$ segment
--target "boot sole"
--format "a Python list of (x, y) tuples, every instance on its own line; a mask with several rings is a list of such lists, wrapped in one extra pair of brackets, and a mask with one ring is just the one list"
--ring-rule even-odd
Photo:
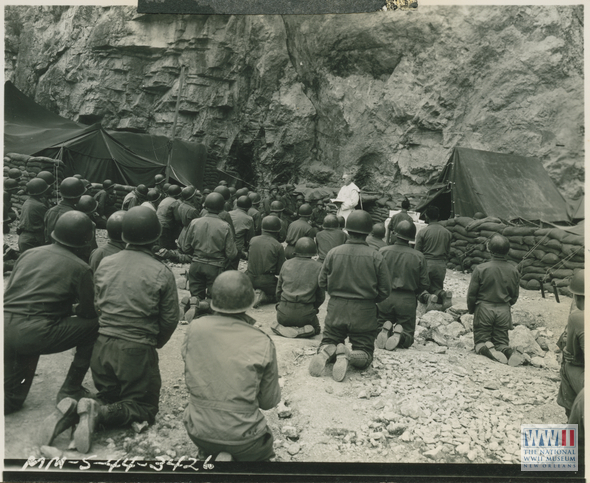
[(394, 328), (394, 330), (393, 335), (387, 339), (385, 346), (385, 349), (389, 351), (394, 350), (399, 344), (403, 330), (402, 326), (398, 325)]
[(318, 352), (312, 359), (309, 366), (309, 372), (311, 376), (316, 377), (320, 377), (323, 373), (329, 357), (325, 352)]
[(381, 349), (385, 348), (387, 340), (390, 336), (389, 334), (392, 329), (393, 325), (390, 321), (386, 321), (383, 325), (381, 332), (377, 336), (375, 343), (376, 348)]
[(349, 362), (346, 356), (345, 352), (337, 355), (337, 358), (333, 368), (332, 377), (337, 382), (342, 382), (345, 378), (348, 367)]
[(288, 327), (279, 324), (278, 323), (276, 327), (272, 327), (273, 332), (277, 334), (286, 338), (296, 338), (299, 334), (296, 328)]
[(96, 401), (88, 399), (81, 399), (78, 404), (78, 413), (80, 416), (80, 420), (74, 434), (74, 439), (77, 450), (82, 453), (87, 453), (90, 449), (92, 441), (92, 437), (94, 432), (94, 425), (97, 415)]
[(315, 329), (313, 326), (309, 325), (304, 325), (306, 326), (297, 329), (298, 334), (297, 337), (299, 338), (303, 338), (310, 337), (314, 335), (315, 335)]
[[(77, 400), (70, 398), (64, 398), (57, 404), (57, 408), (51, 415), (46, 418), (41, 427), (41, 433), (39, 441), (40, 446), (50, 446), (55, 438), (64, 431), (75, 424), (75, 418), (71, 418), (76, 414)], [(72, 419), (71, 424), (67, 421), (68, 417)]]
[(517, 353), (513, 353), (513, 355), (509, 358), (508, 363), (509, 366), (515, 367), (523, 364), (525, 360), (525, 359), (522, 355)]

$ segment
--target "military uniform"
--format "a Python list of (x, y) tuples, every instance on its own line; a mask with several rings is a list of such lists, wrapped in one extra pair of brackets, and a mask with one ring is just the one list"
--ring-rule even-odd
[(395, 236), (394, 232), (398, 224), (402, 221), (406, 221), (414, 223), (412, 218), (407, 212), (403, 210), (391, 217), (390, 221), (388, 225), (388, 243), (392, 246), (395, 242)]
[(157, 209), (157, 215), (162, 227), (162, 232), (158, 243), (160, 247), (173, 250), (177, 248), (176, 239), (180, 233), (180, 221), (177, 209), (180, 205), (180, 201), (170, 196), (162, 200)]
[(142, 201), (138, 196), (134, 189), (126, 195), (122, 203), (122, 208), (120, 209), (127, 211), (133, 207), (141, 205)]
[(322, 225), (325, 217), (328, 214), (326, 210), (322, 208), (316, 206), (313, 210), (310, 218), (310, 222), (311, 226), (315, 228), (317, 233), (323, 229)]
[(103, 258), (113, 255), (125, 249), (126, 243), (121, 241), (113, 240), (108, 239), (107, 244), (101, 246), (93, 250), (90, 255), (89, 262), (91, 269), (95, 272)]
[(186, 236), (180, 248), (185, 253), (192, 254), (192, 261), (189, 271), (189, 289), (192, 295), (202, 300), (206, 298), (206, 291), (210, 289), (216, 277), (223, 271), (230, 261), (236, 258), (238, 254), (232, 232), (229, 224), (220, 219), (218, 215), (209, 212), (206, 216), (193, 220), (189, 226)]
[(108, 218), (112, 214), (116, 211), (115, 202), (116, 198), (113, 193), (114, 189), (108, 190), (101, 190), (93, 196), (98, 203), (96, 211), (102, 217)]
[(473, 329), (475, 348), (476, 353), (487, 342), (492, 342), (496, 350), (501, 352), (509, 346), (509, 339), (508, 330), (512, 329), (512, 323), (510, 307), (518, 301), (520, 276), (515, 265), (507, 261), (505, 256), (492, 254), (492, 259), (488, 262), (476, 266), (472, 274), (467, 295), (467, 305), (470, 314), (474, 314)]
[(318, 251), (318, 258), (320, 262), (323, 262), (328, 252), (334, 247), (342, 245), (347, 242), (347, 234), (338, 228), (326, 228), (317, 233), (315, 238)]
[(199, 210), (195, 206), (190, 203), (183, 201), (178, 205), (177, 212), (178, 217), (182, 225), (182, 229), (178, 237), (178, 242), (179, 248), (182, 244), (182, 241), (186, 236), (187, 231), (189, 226), (193, 219), (199, 218)]
[(391, 294), (383, 301), (378, 304), (378, 321), (380, 325), (389, 320), (394, 324), (400, 324), (403, 330), (398, 347), (407, 348), (413, 345), (416, 323), (417, 296), (429, 286), (429, 279), (423, 254), (413, 249), (404, 243), (397, 243), (391, 246), (387, 246), (379, 250), (391, 276)]
[(120, 403), (119, 419), (110, 423), (124, 425), (136, 421), (153, 423), (158, 410), (161, 382), (156, 349), (163, 347), (173, 334), (179, 319), (179, 308), (177, 290), (174, 275), (168, 267), (154, 258), (149, 248), (130, 245), (124, 250), (103, 260), (95, 273), (96, 293), (96, 305), (99, 310), (99, 334), (93, 352), (91, 365), (93, 380), (98, 392), (98, 399), (105, 404)]
[(45, 245), (44, 222), (45, 215), (48, 210), (48, 206), (39, 198), (31, 195), (23, 204), (19, 224), (17, 230), (19, 237), (18, 242), (19, 250), (21, 254), (29, 249)]
[(3, 233), (6, 234), (10, 232), (10, 226), (12, 222), (16, 219), (16, 215), (12, 208), (12, 195), (10, 192), (4, 191), (3, 200)]
[(51, 233), (53, 232), (55, 225), (60, 216), (69, 211), (75, 210), (75, 203), (68, 199), (63, 199), (55, 206), (51, 208), (46, 211), (44, 219), (45, 231), (45, 244), (51, 244), (52, 242)]
[(367, 244), (371, 247), (377, 250), (378, 250), (383, 247), (387, 246), (387, 244), (381, 239), (369, 234), (366, 239)]
[(569, 316), (566, 331), (567, 335), (565, 347), (563, 349), (563, 361), (560, 372), (561, 378), (561, 382), (557, 399), (557, 403), (566, 409), (566, 413), (569, 415), (576, 397), (584, 387), (584, 311), (575, 308)]
[(379, 330), (377, 322), (377, 309), (376, 304), (386, 299), (391, 293), (391, 277), (381, 254), (367, 245), (366, 241), (351, 238), (346, 243), (331, 250), (326, 257), (319, 276), (319, 286), (330, 294), (324, 326), (324, 333), (320, 346), (331, 344), (343, 344), (348, 335), (353, 350), (364, 351), (369, 356), (365, 366), (369, 365), (373, 357), (375, 339)]
[(295, 255), (295, 245), (300, 238), (307, 237), (314, 238), (315, 233), (313, 228), (306, 219), (300, 217), (299, 219), (290, 224), (288, 228), (286, 238), (287, 246), (285, 250), (285, 255), (287, 259), (293, 258)]
[[(31, 386), (40, 355), (58, 353), (77, 347), (68, 375), (77, 373), (80, 384), (89, 367), (93, 344), (97, 336), (98, 324), (94, 307), (94, 287), (91, 268), (68, 249), (57, 244), (27, 250), (16, 262), (4, 294), (4, 388), (5, 414), (19, 409), (25, 401)], [(78, 303), (73, 315), (71, 306)]]
[(322, 264), (310, 258), (296, 257), (285, 262), (280, 272), (276, 291), (277, 307), (277, 320), (279, 324), (288, 327), (303, 327), (310, 324), (315, 328), (315, 334), (319, 334), (321, 330), (317, 315), (320, 307), (325, 299), (325, 293), (319, 285), (318, 279)]
[[(184, 414), (184, 423), (188, 433), (194, 443), (209, 454), (215, 454), (224, 451), (230, 453), (236, 461), (267, 461), (274, 456), (272, 434), (260, 409), (268, 410), (280, 403), (281, 391), (278, 381), (278, 367), (275, 347), (270, 337), (262, 331), (254, 327), (255, 320), (244, 314), (216, 314), (194, 320), (189, 326), (182, 352), (185, 362), (185, 376), (190, 399)], [(223, 374), (223, 385), (218, 382)]]
[(235, 232), (235, 242), (238, 255), (232, 262), (230, 266), (237, 271), (241, 254), (247, 252), (249, 244), (254, 234), (254, 220), (243, 210), (239, 208), (229, 213), (232, 220)]
[(439, 296), (443, 289), (446, 272), (446, 264), (450, 251), (450, 245), (452, 237), (451, 233), (445, 228), (437, 222), (431, 221), (427, 227), (417, 233), (416, 240), (415, 249), (423, 253), (425, 257), (430, 281), (429, 293)]
[(261, 228), (262, 216), (260, 211), (253, 207), (252, 207), (248, 209), (247, 214), (253, 218), (254, 226), (254, 236), (259, 236), (261, 233)]
[(249, 248), (248, 263), (246, 274), (250, 279), (254, 289), (261, 289), (270, 300), (274, 299), (277, 285), (277, 276), (280, 272), (285, 259), (283, 246), (271, 235), (263, 233), (262, 235), (252, 238)]

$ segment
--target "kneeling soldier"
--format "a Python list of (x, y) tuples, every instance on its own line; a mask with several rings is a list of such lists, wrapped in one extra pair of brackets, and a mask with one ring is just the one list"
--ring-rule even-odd
[(311, 258), (317, 254), (314, 241), (308, 237), (303, 237), (298, 240), (295, 246), (295, 258), (286, 261), (281, 270), (277, 286), (276, 296), (279, 301), (277, 308), (277, 323), (271, 328), (274, 332), (285, 337), (293, 338), (300, 337), (308, 337), (319, 334), (321, 330), (317, 315), (320, 307), (326, 298), (324, 292), (319, 286), (318, 278), (322, 265)]
[(195, 320), (189, 325), (182, 352), (185, 363), (185, 375), (187, 387), (190, 393), (190, 401), (185, 411), (184, 422), (189, 436), (198, 447), (209, 454), (229, 453), (236, 461), (266, 461), (274, 457), (273, 436), (260, 409), (268, 410), (279, 404), (281, 393), (278, 378), (278, 367), (275, 346), (268, 335), (253, 326), (256, 321), (244, 313), (251, 307), (254, 300), (254, 292), (249, 278), (240, 271), (226, 271), (217, 277), (211, 289), (212, 298), (211, 307), (216, 313)]
[(98, 424), (114, 426), (120, 426), (143, 421), (153, 424), (158, 411), (161, 380), (156, 349), (162, 348), (173, 334), (179, 319), (178, 295), (174, 275), (168, 267), (154, 258), (150, 247), (160, 239), (161, 227), (155, 212), (148, 207), (132, 207), (122, 218), (122, 240), (128, 244), (125, 249), (102, 260), (95, 274), (96, 306), (99, 312), (99, 334), (94, 347), (91, 364), (93, 380), (98, 392), (97, 400), (86, 398), (80, 400), (77, 406), (80, 421), (74, 434), (76, 448), (83, 453), (89, 452), (93, 434)]
[[(357, 368), (364, 369), (372, 362), (375, 340), (379, 330), (377, 322), (377, 311), (376, 304), (386, 299), (392, 291), (389, 272), (381, 254), (369, 246), (365, 239), (372, 229), (372, 220), (370, 214), (362, 210), (355, 210), (348, 217), (345, 224), (350, 237), (345, 244), (332, 249), (327, 255), (319, 275), (319, 286), (330, 294), (324, 326), (324, 334), (318, 352), (311, 361), (309, 368), (310, 375), (317, 377), (321, 375), (327, 363), (336, 359), (333, 370), (333, 378), (340, 383), (345, 377), (349, 362)], [(352, 345), (352, 351), (343, 344), (348, 337)]]
[[(498, 362), (504, 362), (508, 361), (510, 365), (517, 365), (521, 362), (519, 354), (509, 347), (509, 339), (508, 330), (512, 328), (511, 306), (515, 304), (519, 295), (519, 286), (520, 276), (515, 265), (506, 260), (506, 256), (510, 248), (508, 238), (498, 234), (492, 236), (488, 243), (488, 248), (492, 257), (491, 261), (476, 266), (472, 274), (467, 295), (467, 305), (470, 314), (474, 314), (473, 327), (475, 352)], [(496, 356), (489, 350), (495, 348)]]
[(416, 322), (417, 296), (427, 289), (430, 282), (423, 253), (410, 248), (409, 241), (415, 240), (416, 230), (414, 223), (405, 220), (396, 225), (395, 234), (396, 240), (394, 245), (386, 246), (380, 250), (391, 275), (391, 295), (385, 300), (378, 304), (378, 320), (382, 325), (382, 330), (376, 340), (376, 348), (392, 350), (397, 347), (408, 348), (413, 344)]

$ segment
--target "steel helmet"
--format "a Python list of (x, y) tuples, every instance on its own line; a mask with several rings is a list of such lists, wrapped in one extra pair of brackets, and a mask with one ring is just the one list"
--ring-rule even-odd
[(278, 186), (276, 184), (272, 184), (271, 186), (270, 184), (269, 191), (278, 190)]
[(488, 248), (491, 253), (499, 255), (505, 255), (509, 252), (510, 244), (508, 239), (502, 235), (498, 234), (494, 234), (491, 238), (488, 243)]
[(127, 212), (123, 210), (119, 210), (112, 214), (107, 220), (106, 227), (109, 239), (116, 241), (122, 241), (121, 237), (122, 235), (122, 225), (123, 217)]
[(170, 196), (174, 198), (178, 198), (180, 195), (182, 191), (182, 189), (180, 186), (176, 185), (171, 185), (168, 189), (167, 194), (168, 192), (168, 196)]
[(339, 226), (338, 218), (334, 215), (330, 214), (325, 216), (322, 227), (326, 229), (329, 228), (338, 228)]
[(10, 168), (8, 171), (8, 176), (10, 179), (19, 180), (22, 176), (22, 172), (17, 168)]
[(215, 280), (211, 289), (211, 309), (217, 312), (230, 314), (241, 313), (251, 308), (254, 302), (255, 296), (254, 290), (250, 279), (245, 273), (234, 270), (222, 272)]
[(230, 196), (232, 196), (236, 195), (237, 191), (235, 187), (229, 187)]
[(207, 188), (206, 187), (203, 191), (203, 196), (206, 196), (211, 193), (211, 190)]
[(278, 200), (274, 201), (270, 204), (270, 211), (273, 212), (281, 212), (284, 210), (284, 206), (282, 202)]
[(78, 174), (74, 174), (73, 177), (77, 179), (82, 180), (83, 176), (82, 178), (82, 175)]
[(147, 196), (147, 200), (151, 202), (154, 202), (160, 199), (161, 195), (160, 191), (158, 189), (154, 188), (150, 188), (148, 191)]
[(244, 187), (245, 188), (241, 188), (235, 192), (236, 196), (236, 197), (245, 196), (247, 196), (249, 191), (248, 189)]
[(63, 214), (59, 217), (51, 234), (53, 239), (62, 245), (75, 248), (79, 248), (87, 246), (94, 236), (94, 224), (86, 214), (76, 210), (72, 210)]
[(98, 205), (98, 201), (93, 197), (89, 195), (83, 195), (80, 199), (76, 204), (76, 209), (81, 212), (87, 214), (91, 214), (97, 209)]
[(300, 193), (296, 197), (297, 201), (305, 201), (305, 199), (304, 195)]
[(92, 183), (90, 182), (86, 179), (81, 179), (81, 180), (83, 184), (86, 189), (92, 188)]
[(135, 190), (136, 195), (138, 195), (142, 197), (147, 197), (148, 192), (148, 188), (143, 184), (139, 184), (135, 189)]
[(299, 208), (298, 212), (300, 217), (307, 217), (311, 216), (313, 210), (310, 204), (304, 204), (299, 207)]
[(214, 190), (214, 192), (221, 194), (226, 201), (230, 199), (231, 195), (229, 188), (226, 187), (228, 186), (219, 185), (221, 186), (217, 186)]
[(5, 178), (4, 183), (4, 190), (10, 192), (15, 191), (19, 189), (19, 184), (17, 180), (15, 179), (9, 178)]
[(242, 209), (247, 210), (252, 207), (252, 202), (250, 198), (247, 196), (240, 196), (237, 200), (237, 207)]
[(569, 290), (575, 295), (584, 295), (584, 269), (580, 269), (574, 273), (573, 277), (569, 286)]
[(383, 223), (377, 223), (373, 225), (371, 233), (374, 237), (379, 238), (383, 238), (385, 235), (385, 231), (386, 233), (385, 227)]
[(195, 188), (191, 186), (186, 186), (188, 187), (183, 188), (180, 194), (180, 198), (184, 201), (188, 201), (189, 200), (195, 196), (196, 192)]
[(292, 184), (288, 184), (284, 186), (287, 191), (293, 191), (295, 188), (296, 187)]
[(55, 181), (55, 177), (54, 176), (51, 172), (47, 171), (41, 171), (37, 174), (37, 178), (43, 179), (47, 184), (51, 186)]
[(339, 221), (339, 226), (340, 228), (344, 228), (346, 223), (346, 219), (342, 216), (341, 215), (337, 215), (338, 223)]
[(281, 231), (282, 225), (280, 220), (278, 217), (271, 215), (265, 217), (262, 221), (261, 227), (262, 231), (273, 233), (277, 233)]
[(159, 239), (161, 232), (161, 226), (156, 213), (153, 209), (146, 206), (135, 206), (125, 213), (122, 222), (122, 239), (124, 242), (136, 245), (149, 245), (154, 243)]
[(227, 186), (228, 183), (226, 182), (228, 181), (222, 180), (219, 182), (220, 187), (221, 186)]
[(110, 179), (109, 181), (108, 179), (103, 181), (103, 189), (105, 190), (109, 190), (114, 188), (114, 184)]
[(154, 179), (155, 181), (155, 185), (158, 185), (164, 183), (166, 179), (164, 175), (160, 174), (156, 174)]
[(32, 178), (26, 185), (26, 192), (30, 195), (34, 196), (38, 196), (43, 194), (51, 188), (43, 179), (39, 178)]
[(346, 228), (349, 232), (353, 232), (367, 235), (371, 232), (373, 223), (371, 216), (369, 213), (363, 210), (354, 210), (348, 217), (345, 224)]
[(162, 185), (162, 191), (165, 193), (167, 193), (169, 188), (170, 188), (171, 184), (167, 182)]
[(208, 194), (205, 200), (205, 207), (209, 212), (216, 213), (220, 213), (224, 208), (225, 201), (222, 195), (218, 192), (215, 192)]
[(404, 240), (410, 241), (414, 241), (415, 239), (417, 229), (414, 223), (407, 220), (403, 220), (396, 225), (394, 232), (395, 236)]
[(317, 248), (315, 243), (312, 238), (308, 237), (302, 237), (296, 242), (295, 247), (295, 254), (300, 257), (311, 258), (317, 254)]
[(75, 199), (81, 196), (86, 192), (86, 188), (81, 180), (75, 177), (68, 177), (63, 180), (60, 185), (59, 190), (62, 198), (67, 199)]
[(257, 205), (261, 202), (261, 198), (259, 194), (255, 192), (249, 192), (248, 195), (252, 202), (252, 205)]

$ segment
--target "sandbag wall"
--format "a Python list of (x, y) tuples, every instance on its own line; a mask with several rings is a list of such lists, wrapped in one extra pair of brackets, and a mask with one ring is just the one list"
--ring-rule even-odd
[(521, 287), (531, 290), (539, 290), (542, 282), (545, 290), (552, 290), (551, 280), (562, 294), (571, 295), (567, 288), (575, 269), (584, 269), (584, 237), (570, 233), (558, 228), (542, 228), (527, 226), (509, 226), (499, 222), (473, 219), (468, 217), (459, 217), (441, 222), (452, 234), (451, 255), (448, 265), (451, 269), (471, 271), (473, 267), (490, 259), (490, 255), (486, 248), (486, 242), (496, 233), (506, 236), (511, 244), (508, 259), (518, 264), (521, 274)]
[[(126, 195), (130, 192), (134, 190), (134, 186), (115, 184), (114, 187), (114, 191), (116, 198), (115, 206), (119, 209), (121, 208), (124, 199)], [(88, 189), (87, 194), (94, 196), (97, 193), (102, 189), (102, 183), (92, 183), (92, 187)]]

